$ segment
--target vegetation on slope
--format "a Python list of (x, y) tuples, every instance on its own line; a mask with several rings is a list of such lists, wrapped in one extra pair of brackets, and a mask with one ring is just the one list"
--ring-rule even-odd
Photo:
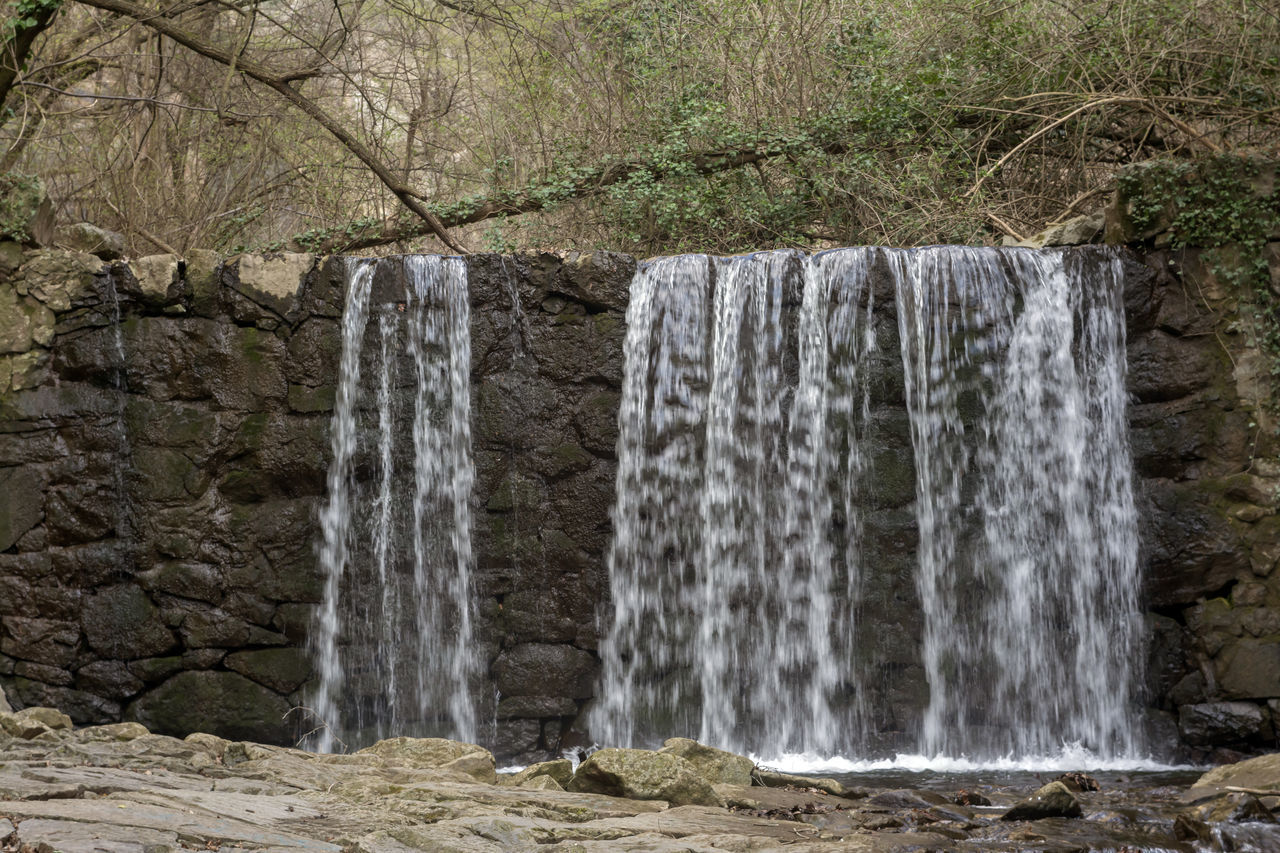
[(943, 0), (151, 0), (0, 0), (9, 13), (0, 32), (0, 170), (40, 175), (65, 221), (88, 220), (123, 232), (133, 254), (192, 248), (426, 249), (609, 248), (645, 254), (867, 243), (993, 242), (1099, 206), (1124, 164), (1160, 157), (1190, 160), (1227, 150), (1275, 152), (1280, 131), (1280, 11), (1254, 0)]

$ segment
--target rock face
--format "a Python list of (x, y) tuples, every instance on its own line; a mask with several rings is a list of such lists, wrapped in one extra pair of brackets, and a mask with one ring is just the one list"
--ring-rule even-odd
[(689, 805), (720, 805), (722, 801), (705, 778), (700, 775), (691, 763), (674, 754), (632, 749), (604, 749), (594, 753), (579, 765), (567, 787), (568, 791), (603, 794), (639, 800), (662, 800), (674, 806)]

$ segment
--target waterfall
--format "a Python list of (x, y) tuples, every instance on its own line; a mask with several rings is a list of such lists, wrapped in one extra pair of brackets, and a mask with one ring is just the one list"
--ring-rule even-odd
[[(628, 313), (613, 542), (608, 557), (612, 601), (603, 613), (602, 681), (589, 723), (599, 743), (646, 746), (674, 734), (757, 754), (874, 752), (877, 705), (884, 703), (883, 679), (906, 656), (921, 662), (931, 695), (922, 720), (898, 736), (927, 754), (984, 757), (1047, 755), (1076, 742), (1104, 757), (1136, 750), (1129, 710), (1137, 651), (1137, 546), (1124, 415), (1124, 334), (1118, 261), (1099, 255), (939, 247), (919, 250), (847, 249), (819, 253), (771, 252), (722, 260), (695, 254), (646, 262), (636, 271)], [(919, 648), (893, 650), (890, 664), (857, 643), (895, 615), (864, 616), (861, 604), (870, 577), (890, 571), (868, 554), (864, 524), (879, 485), (870, 447), (878, 422), (870, 388), (885, 375), (876, 317), (895, 310), (914, 469), (918, 546), (914, 593), (923, 625)]]
[[(1060, 253), (950, 249), (899, 255), (899, 314), (915, 457), (920, 535), (918, 588), (925, 617), (923, 657), (931, 691), (920, 744), (925, 753), (984, 757), (1049, 755), (1077, 743), (1104, 758), (1132, 754), (1137, 747), (1129, 718), (1134, 660), (1138, 659), (1137, 538), (1125, 420), (1123, 311), (1118, 260), (1084, 263)], [(981, 409), (967, 426), (962, 415), (966, 396)]]
[[(870, 307), (864, 267), (867, 251), (851, 250), (808, 261), (796, 252), (772, 252), (724, 260), (695, 255), (661, 259), (642, 266), (632, 285), (621, 412), (614, 540), (608, 557), (613, 605), (601, 649), (604, 682), (591, 719), (592, 731), (604, 744), (637, 744), (680, 733), (730, 749), (767, 746), (777, 751), (850, 749), (860, 741), (864, 721), (847, 648), (856, 600), (856, 521), (832, 531), (832, 507), (853, 520), (861, 465), (855, 434), (865, 413), (858, 391), (857, 356), (875, 343), (858, 315)], [(799, 343), (787, 332), (800, 294)]]
[[(309, 743), (320, 752), (351, 748), (391, 735), (447, 735), (465, 740), (475, 738), (472, 572), (470, 501), (473, 478), (470, 427), (470, 312), (465, 265), (460, 259), (410, 255), (398, 262), (349, 260), (347, 300), (342, 320), (342, 353), (331, 431), (332, 456), (328, 476), (328, 499), (319, 519), (323, 537), (317, 555), (325, 579), (323, 597), (311, 634), (311, 649), (319, 679), (311, 704), (319, 725)], [(404, 280), (401, 300), (373, 304), (374, 276), (396, 276)]]

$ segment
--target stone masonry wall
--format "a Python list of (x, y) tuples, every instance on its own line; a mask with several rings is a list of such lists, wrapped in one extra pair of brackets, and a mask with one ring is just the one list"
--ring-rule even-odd
[[(108, 265), (89, 255), (5, 249), (0, 279), (0, 629), (0, 683), (17, 706), (56, 705), (82, 724), (134, 718), (163, 733), (203, 730), (271, 742), (290, 742), (302, 723), (289, 710), (302, 703), (310, 670), (304, 647), (312, 609), (322, 593), (314, 551), (317, 509), (323, 501), (345, 282), (342, 264), (302, 255), (244, 256), (220, 266), (211, 256), (155, 257)], [(606, 589), (601, 557), (608, 538), (625, 298), (634, 263), (628, 257), (472, 257), (475, 524), (481, 638), (503, 700), (497, 711), (497, 751), (510, 755), (557, 747), (561, 727), (592, 692), (595, 606)], [(521, 317), (514, 323), (512, 289), (521, 299)]]
[[(303, 644), (321, 588), (314, 548), (327, 467), (345, 280), (341, 261), (304, 255), (156, 257), (106, 264), (91, 255), (0, 246), (0, 683), (15, 706), (54, 705), (84, 724), (135, 718), (160, 732), (202, 731), (286, 743), (296, 737), (310, 669)], [(1276, 513), (1280, 470), (1270, 411), (1275, 392), (1268, 364), (1242, 320), (1248, 303), (1199, 248), (1164, 245), (1160, 233), (1126, 233), (1123, 198), (1112, 212), (1111, 236), (1141, 250), (1126, 260), (1132, 430), (1150, 630), (1148, 692), (1152, 736), (1159, 742), (1187, 741), (1201, 758), (1212, 748), (1252, 749), (1274, 743), (1280, 723), (1280, 526)], [(528, 761), (558, 748), (592, 693), (598, 670), (596, 614), (608, 591), (603, 559), (609, 541), (625, 311), (633, 259), (600, 253), (588, 256), (471, 256), (473, 441), (477, 476), (473, 510), (481, 650), (498, 695), (491, 746), (502, 757)], [(874, 700), (885, 732), (905, 732), (928, 697), (920, 678), (918, 608), (913, 604), (910, 443), (898, 393), (886, 386), (881, 401), (883, 499), (867, 522), (883, 577), (875, 609), (901, 610), (901, 617), (859, 638), (885, 667)]]

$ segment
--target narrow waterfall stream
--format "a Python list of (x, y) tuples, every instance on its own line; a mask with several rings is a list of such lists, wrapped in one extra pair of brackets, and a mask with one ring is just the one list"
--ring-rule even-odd
[[(778, 251), (728, 259), (683, 256), (647, 262), (634, 279), (629, 313), (613, 546), (609, 555), (613, 610), (604, 613), (603, 680), (590, 727), (603, 745), (648, 745), (673, 734), (768, 757), (791, 754), (872, 756), (887, 749), (981, 760), (1043, 757), (1079, 747), (1104, 760), (1134, 755), (1140, 745), (1131, 716), (1138, 646), (1137, 541), (1124, 413), (1124, 334), (1118, 262), (1081, 261), (1065, 253), (941, 247), (917, 250), (844, 249), (814, 255)], [(895, 309), (916, 483), (914, 510), (919, 539), (912, 608), (922, 612), (922, 637), (859, 649), (859, 643), (896, 621), (893, 612), (862, 613), (868, 575), (887, 571), (865, 544), (864, 519), (878, 485), (868, 438), (877, 423), (870, 392), (873, 363), (887, 357), (877, 346), (876, 308)], [(921, 666), (930, 696), (922, 720), (891, 719), (881, 673)], [(876, 726), (897, 729), (894, 741), (875, 735)]]
[[(470, 501), (473, 476), (470, 430), (470, 312), (465, 265), (460, 259), (410, 255), (399, 261), (350, 261), (342, 331), (342, 357), (331, 431), (332, 452), (319, 558), (326, 582), (312, 636), (312, 653), (320, 678), (311, 703), (319, 725), (308, 744), (319, 752), (357, 748), (382, 737), (405, 735), (446, 735), (464, 740), (475, 739), (473, 621)], [(398, 273), (404, 282), (399, 301), (373, 304), (374, 276)], [(361, 465), (374, 472), (365, 482), (356, 478)]]

